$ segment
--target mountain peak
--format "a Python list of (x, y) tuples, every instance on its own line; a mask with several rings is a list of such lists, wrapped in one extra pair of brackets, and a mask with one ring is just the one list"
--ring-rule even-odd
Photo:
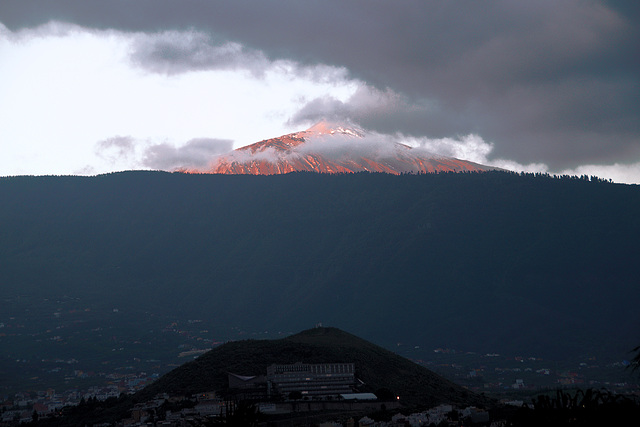
[(322, 134), (327, 133), (331, 133), (332, 129), (336, 126), (334, 124), (329, 122), (325, 120), (321, 120), (306, 130), (305, 132)]
[(305, 133), (319, 135), (332, 134), (343, 134), (355, 136), (360, 137), (364, 137), (364, 132), (361, 130), (351, 126), (330, 122), (326, 120), (321, 120), (311, 127), (305, 131)]
[(419, 148), (413, 148), (389, 138), (376, 135), (367, 135), (364, 131), (353, 126), (322, 120), (306, 130), (261, 141), (242, 147), (213, 159), (208, 170), (182, 170), (188, 173), (240, 174), (269, 175), (303, 171), (331, 173), (380, 172), (394, 174), (413, 173), (487, 171), (493, 168), (458, 159), (434, 155)]

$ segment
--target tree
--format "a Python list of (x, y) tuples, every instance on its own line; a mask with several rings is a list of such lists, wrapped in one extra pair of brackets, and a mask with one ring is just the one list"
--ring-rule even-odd
[(391, 401), (396, 399), (396, 396), (390, 389), (386, 388), (380, 388), (374, 393), (379, 400), (386, 401)]
[(640, 368), (640, 346), (637, 346), (631, 351), (636, 353), (636, 355), (632, 358), (630, 366), (632, 372), (637, 372)]
[(227, 406), (225, 414), (220, 417), (195, 421), (196, 422), (189, 421), (192, 426), (204, 427), (217, 426), (252, 427), (257, 426), (260, 420), (260, 413), (255, 404), (252, 404), (245, 401), (240, 401)]
[(303, 397), (301, 392), (299, 391), (291, 391), (288, 396), (289, 400), (299, 400)]

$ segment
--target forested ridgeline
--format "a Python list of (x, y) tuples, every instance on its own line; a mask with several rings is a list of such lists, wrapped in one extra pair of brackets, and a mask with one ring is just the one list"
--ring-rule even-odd
[(637, 248), (640, 237), (640, 188), (586, 177), (579, 178), (497, 172), (412, 175), (359, 174), (329, 175), (306, 173), (272, 176), (194, 175), (158, 172), (128, 172), (90, 177), (0, 177), (0, 284), (4, 296), (77, 296), (101, 306), (126, 308), (131, 313), (166, 312), (259, 330), (299, 330), (320, 321), (346, 329), (381, 344), (403, 340), (435, 343), (482, 351), (518, 351), (557, 356), (596, 351), (625, 351), (637, 344), (640, 323)]

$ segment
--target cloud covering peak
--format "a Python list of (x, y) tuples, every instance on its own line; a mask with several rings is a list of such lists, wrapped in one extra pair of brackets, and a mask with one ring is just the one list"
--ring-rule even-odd
[[(640, 8), (635, 1), (578, 0), (525, 2), (499, 1), (435, 0), (430, 2), (361, 0), (310, 2), (244, 0), (222, 4), (197, 1), (176, 2), (168, 0), (29, 2), (6, 0), (0, 4), (0, 21), (6, 28), (0, 37), (7, 39), (17, 31), (36, 28), (51, 21), (75, 25), (92, 32), (110, 32), (131, 41), (125, 58), (148, 77), (170, 85), (215, 74), (233, 80), (238, 74), (283, 94), (288, 82), (315, 82), (320, 91), (303, 89), (273, 98), (272, 105), (288, 105), (283, 109), (263, 107), (262, 115), (279, 124), (281, 130), (292, 130), (322, 117), (351, 120), (375, 132), (430, 140), (459, 139), (459, 135), (475, 135), (491, 144), (490, 159), (507, 159), (514, 164), (544, 164), (551, 171), (576, 170), (583, 165), (601, 165), (604, 172), (614, 165), (634, 165), (640, 161)], [(190, 137), (180, 136), (179, 142), (201, 135), (214, 139), (235, 139), (237, 144), (253, 142), (229, 133), (194, 132)], [(113, 129), (109, 135), (139, 134), (126, 129)], [(223, 96), (221, 104), (231, 105), (233, 97)], [(234, 102), (244, 99), (238, 92)]]

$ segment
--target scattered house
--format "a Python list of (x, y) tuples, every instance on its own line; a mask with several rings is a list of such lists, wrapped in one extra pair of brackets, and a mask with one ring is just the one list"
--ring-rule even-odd
[(205, 392), (201, 392), (194, 396), (197, 400), (198, 401), (200, 401), (213, 400), (217, 398), (216, 393), (215, 391), (209, 391)]
[(38, 414), (40, 416), (44, 415), (50, 412), (49, 406), (46, 404), (38, 402), (37, 402), (33, 404), (33, 410), (35, 410)]
[(480, 423), (486, 423), (490, 421), (489, 413), (484, 410), (471, 406), (462, 410), (462, 417), (470, 419), (473, 424)]
[(375, 422), (374, 420), (370, 418), (365, 416), (359, 420), (358, 425), (360, 427), (369, 427), (374, 426)]
[(202, 416), (208, 416), (212, 415), (217, 416), (226, 414), (226, 406), (222, 401), (218, 400), (209, 400), (205, 401), (200, 401), (194, 408), (196, 413)]

